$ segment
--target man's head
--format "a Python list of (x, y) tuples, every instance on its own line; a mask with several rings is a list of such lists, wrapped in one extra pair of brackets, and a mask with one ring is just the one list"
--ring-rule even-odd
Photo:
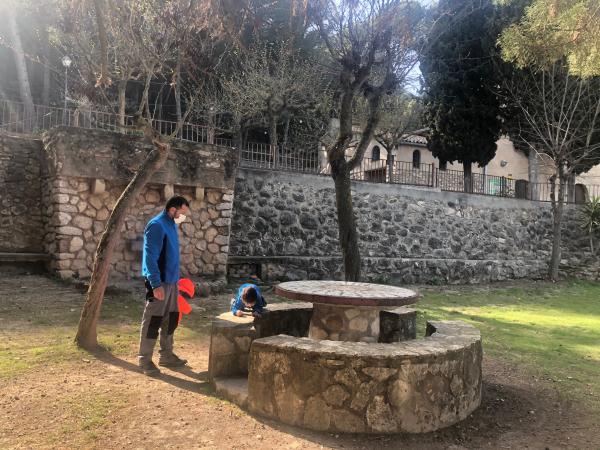
[(256, 303), (258, 299), (258, 294), (255, 288), (251, 287), (248, 287), (243, 291), (242, 296), (242, 300), (244, 304), (248, 307), (253, 307)]
[(189, 204), (186, 198), (182, 196), (174, 196), (169, 199), (166, 204), (165, 210), (169, 216), (177, 221), (184, 221), (189, 209)]

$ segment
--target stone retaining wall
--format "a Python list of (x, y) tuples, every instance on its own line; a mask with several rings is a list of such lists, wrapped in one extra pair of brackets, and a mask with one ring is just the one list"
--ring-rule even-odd
[(0, 135), (0, 252), (21, 253), (21, 252), (36, 253), (43, 253), (43, 234), (44, 224), (42, 214), (41, 197), (42, 189), (40, 177), (40, 157), (42, 150), (42, 141), (32, 139)]
[(428, 322), (428, 337), (423, 340), (414, 340), (391, 344), (375, 344), (335, 341), (318, 341), (281, 335), (255, 340), (251, 346), (248, 386), (248, 408), (252, 412), (293, 425), (329, 432), (364, 432), (368, 433), (427, 432), (451, 425), (465, 418), (480, 405), (482, 380), (482, 349), (479, 331), (470, 325), (456, 321)]
[[(551, 251), (552, 214), (548, 203), (455, 193), (396, 185), (354, 182), (353, 195), (362, 261), (362, 274), (365, 281), (397, 283), (473, 283), (522, 278), (541, 278), (545, 276)], [(253, 269), (255, 274), (266, 280), (342, 279), (342, 263), (339, 249), (334, 187), (330, 177), (292, 173), (241, 169), (237, 177), (228, 268), (230, 276), (245, 275)], [(580, 231), (574, 207), (568, 206), (563, 233), (565, 262), (576, 267), (589, 252), (587, 240)]]
[[(144, 145), (139, 138), (94, 130), (56, 128), (44, 135), (43, 169), (44, 187), (42, 202), (47, 226), (38, 235), (44, 237), (45, 250), (51, 257), (50, 270), (63, 278), (86, 278), (91, 274), (94, 252), (112, 208), (150, 148)], [(143, 233), (146, 222), (162, 210), (167, 199), (174, 194), (184, 195), (190, 202), (191, 211), (188, 220), (180, 225), (181, 271), (183, 276), (224, 277), (226, 270), (234, 181), (237, 159), (234, 150), (177, 143), (163, 169), (158, 172), (135, 200), (127, 215), (113, 259), (113, 278), (140, 277)]]

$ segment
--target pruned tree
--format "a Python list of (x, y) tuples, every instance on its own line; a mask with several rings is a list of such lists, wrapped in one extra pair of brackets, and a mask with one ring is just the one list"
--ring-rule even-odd
[(561, 254), (562, 227), (568, 180), (574, 175), (585, 171), (600, 162), (600, 78), (583, 78), (571, 74), (565, 60), (554, 62), (545, 69), (527, 68), (502, 83), (507, 96), (506, 101), (513, 104), (512, 112), (519, 115), (514, 118), (509, 133), (512, 139), (520, 141), (536, 154), (545, 155), (553, 162), (553, 173), (550, 178), (550, 197), (553, 214), (553, 233), (552, 252), (549, 267), (549, 275), (552, 280), (558, 279)]
[[(310, 5), (310, 15), (319, 30), (322, 39), (337, 70), (338, 80), (336, 96), (338, 100), (340, 125), (335, 142), (327, 149), (327, 157), (335, 187), (339, 237), (344, 264), (345, 278), (348, 282), (360, 280), (361, 265), (357, 231), (352, 201), (350, 173), (359, 165), (379, 123), (382, 98), (401, 85), (416, 63), (416, 45), (419, 31), (420, 9), (416, 2), (405, 0), (314, 0)], [(367, 118), (362, 127), (361, 136), (352, 156), (347, 160), (346, 151), (353, 140), (353, 109), (356, 99), (364, 96), (368, 104)]]
[[(256, 43), (241, 56), (238, 70), (234, 71), (222, 84), (226, 107), (237, 120), (236, 128), (241, 129), (241, 120), (251, 121), (256, 125), (265, 125), (268, 129), (271, 152), (271, 159), (275, 162), (277, 147), (288, 143), (290, 121), (296, 116), (310, 116), (311, 110), (315, 110), (326, 95), (327, 87), (324, 83), (319, 68), (313, 61), (299, 56), (289, 42), (281, 41), (274, 43)], [(281, 127), (283, 132), (279, 133)]]
[[(95, 87), (107, 88), (114, 84), (117, 91), (117, 108), (120, 126), (125, 125), (127, 88), (130, 82), (141, 80), (143, 85), (141, 98), (137, 106), (137, 113), (149, 118), (153, 115), (150, 110), (149, 93), (152, 80), (160, 76), (165, 77), (171, 74), (170, 62), (175, 58), (179, 42), (188, 42), (190, 36), (179, 33), (180, 29), (172, 25), (172, 16), (182, 17), (194, 3), (175, 0), (166, 3), (155, 0), (141, 2), (132, 0), (121, 1), (109, 0), (94, 0), (90, 5), (85, 2), (77, 4), (70, 2), (63, 4), (63, 24), (59, 38), (59, 44), (65, 52), (73, 55), (76, 66), (81, 68), (84, 82)], [(184, 22), (190, 26), (198, 21), (198, 17)]]
[[(508, 92), (522, 113), (515, 122), (522, 131), (517, 132), (534, 152), (546, 154), (553, 160), (554, 172), (550, 180), (552, 192), (553, 228), (553, 246), (549, 269), (549, 277), (557, 280), (561, 253), (561, 231), (565, 197), (565, 183), (569, 176), (586, 170), (600, 162), (598, 157), (600, 141), (598, 133), (600, 106), (598, 78), (593, 78), (600, 76), (600, 55), (598, 51), (597, 38), (600, 28), (600, 4), (595, 0), (533, 0), (520, 21), (506, 28), (499, 39), (503, 58), (524, 70), (512, 78)], [(517, 0), (503, 0), (510, 4)]]
[[(153, 129), (149, 119), (144, 119), (139, 115), (136, 127), (144, 136), (144, 142), (153, 147), (134, 176), (117, 201), (109, 217), (96, 251), (90, 283), (81, 315), (75, 340), (78, 345), (87, 349), (94, 349), (97, 345), (97, 325), (109, 275), (113, 251), (119, 239), (119, 233), (124, 221), (126, 212), (137, 195), (156, 171), (161, 168), (167, 159), (170, 151), (172, 139), (176, 137), (182, 124), (186, 117), (182, 117), (178, 124), (177, 129), (169, 136), (162, 136)], [(197, 8), (192, 11), (194, 20), (198, 20), (198, 26), (206, 27), (205, 29), (218, 27), (220, 18), (210, 4), (196, 3)], [(97, 25), (100, 28), (108, 26), (96, 16)], [(146, 41), (145, 46), (149, 45)]]
[[(422, 124), (423, 104), (422, 99), (416, 96), (406, 92), (396, 92), (385, 97), (382, 102), (380, 120), (374, 135), (375, 140), (387, 151), (387, 158), (388, 172), (391, 176), (393, 172), (393, 152), (407, 137), (410, 132), (423, 128)], [(366, 105), (364, 101), (358, 104), (357, 113), (363, 120), (367, 117), (366, 110)]]

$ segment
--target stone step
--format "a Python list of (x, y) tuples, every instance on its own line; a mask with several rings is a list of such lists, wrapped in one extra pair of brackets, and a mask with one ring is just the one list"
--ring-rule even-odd
[(243, 409), (247, 408), (248, 392), (248, 377), (235, 377), (227, 378), (223, 377), (214, 379), (215, 390), (217, 395), (237, 405)]

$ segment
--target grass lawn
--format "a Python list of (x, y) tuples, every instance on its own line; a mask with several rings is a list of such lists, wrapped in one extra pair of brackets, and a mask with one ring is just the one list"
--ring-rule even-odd
[[(465, 423), (422, 437), (355, 437), (313, 433), (267, 424), (215, 397), (201, 372), (206, 371), (211, 318), (229, 308), (229, 293), (193, 300), (194, 312), (184, 318), (176, 336), (177, 351), (189, 359), (193, 373), (164, 372), (160, 380), (149, 380), (135, 370), (139, 328), (143, 304), (142, 294), (110, 290), (104, 301), (99, 329), (99, 344), (111, 352), (108, 358), (78, 350), (73, 342), (84, 294), (80, 289), (42, 276), (0, 274), (0, 415), (6, 415), (6, 427), (0, 427), (0, 448), (126, 448), (136, 444), (144, 448), (163, 448), (165, 435), (183, 449), (196, 442), (199, 448), (346, 448), (353, 449), (374, 448), (447, 449), (450, 444), (466, 444), (467, 448), (524, 448), (524, 443), (538, 449), (559, 442), (559, 447), (583, 448), (599, 448), (587, 422), (600, 419), (600, 283), (568, 282), (558, 284), (527, 282), (478, 286), (419, 287), (423, 297), (417, 304), (419, 336), (424, 334), (426, 319), (461, 319), (480, 328), (484, 343), (484, 403)], [(576, 407), (566, 411), (562, 398), (575, 401)], [(269, 302), (282, 301), (266, 291)], [(171, 419), (163, 423), (156, 420), (157, 414)]]
[[(558, 383), (561, 390), (584, 400), (600, 412), (600, 283), (582, 282), (547, 283), (543, 282), (521, 282), (510, 287), (500, 284), (485, 286), (451, 286), (419, 289), (424, 297), (414, 306), (418, 311), (418, 334), (422, 336), (426, 320), (453, 319), (464, 320), (481, 329), (485, 352), (491, 356), (518, 364), (527, 368), (533, 376)], [(86, 357), (86, 353), (77, 349), (72, 341), (80, 312), (79, 307), (84, 295), (69, 286), (47, 280), (46, 296), (22, 301), (8, 301), (0, 305), (0, 324), (4, 323), (4, 335), (0, 342), (0, 379), (11, 378), (40, 365), (56, 364)], [(104, 303), (98, 341), (118, 357), (130, 355), (136, 350), (142, 306), (142, 302), (135, 295), (122, 292), (109, 292)], [(184, 318), (178, 333), (178, 342), (194, 342), (201, 338), (208, 338), (211, 318), (226, 308), (228, 295), (224, 294), (208, 299), (195, 299), (195, 312)], [(272, 301), (279, 301), (270, 295)]]
[(534, 376), (555, 382), (565, 394), (572, 394), (576, 400), (583, 401), (600, 413), (600, 283), (582, 282), (567, 282), (554, 284), (543, 282), (528, 282), (510, 288), (494, 285), (485, 288), (474, 286), (423, 290), (423, 299), (415, 305), (418, 311), (418, 331), (423, 330), (425, 320), (453, 319), (467, 321), (482, 330), (484, 351), (489, 355), (522, 365)]

